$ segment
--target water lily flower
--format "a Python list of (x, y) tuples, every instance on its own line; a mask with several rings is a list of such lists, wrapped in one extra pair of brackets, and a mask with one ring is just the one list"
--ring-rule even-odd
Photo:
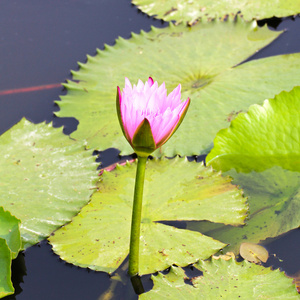
[(153, 151), (165, 143), (174, 133), (181, 123), (186, 113), (190, 103), (190, 98), (183, 102), (181, 100), (181, 87), (180, 83), (168, 96), (164, 82), (160, 87), (150, 76), (145, 85), (140, 79), (137, 85), (132, 86), (128, 78), (125, 78), (125, 87), (122, 92), (118, 86), (117, 91), (117, 99), (116, 104), (119, 121), (124, 135), (138, 156), (135, 186), (133, 203), (129, 253), (129, 263), (128, 272), (131, 277), (135, 290), (139, 294), (139, 285), (140, 279), (138, 274), (139, 270), (139, 253), (140, 231), (144, 180), (147, 158)]
[(137, 85), (132, 86), (128, 78), (125, 78), (125, 87), (122, 92), (118, 86), (117, 95), (117, 103), (116, 103), (119, 121), (124, 135), (139, 157), (140, 156), (147, 156), (166, 142), (175, 132), (181, 123), (186, 113), (190, 103), (190, 98), (183, 102), (181, 100), (181, 87), (180, 83), (168, 96), (164, 82), (160, 87), (150, 76), (145, 85), (140, 79)]

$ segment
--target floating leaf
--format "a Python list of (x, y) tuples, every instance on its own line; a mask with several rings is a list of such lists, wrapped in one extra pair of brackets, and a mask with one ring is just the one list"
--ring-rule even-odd
[(170, 140), (153, 154), (157, 157), (164, 156), (172, 157), (177, 154), (184, 155), (197, 155), (209, 152), (214, 137), (219, 130), (228, 126), (231, 120), (238, 112), (248, 109), (249, 105), (257, 102), (262, 103), (264, 99), (272, 97), (283, 89), (290, 90), (299, 82), (300, 54), (276, 56), (252, 61), (239, 65), (243, 61), (275, 39), (281, 33), (269, 30), (266, 26), (259, 29), (255, 22), (248, 23), (239, 18), (234, 21), (230, 18), (225, 22), (216, 21), (201, 24), (191, 27), (171, 25), (167, 28), (159, 29), (153, 27), (149, 33), (133, 34), (130, 40), (118, 39), (115, 46), (106, 46), (104, 51), (99, 51), (95, 57), (88, 56), (87, 64), (80, 64), (80, 70), (72, 73), (75, 81), (65, 85), (68, 91), (67, 95), (61, 97), (62, 101), (57, 102), (61, 110), (55, 114), (61, 117), (76, 117), (79, 121), (78, 129), (71, 136), (77, 139), (86, 139), (90, 148), (101, 150), (113, 147), (121, 150), (121, 154), (131, 154), (133, 150), (123, 136), (117, 117), (115, 102), (117, 86), (123, 87), (125, 75), (134, 83), (141, 79), (146, 80), (150, 75), (160, 83), (165, 82), (169, 93), (181, 82), (182, 87), (182, 99), (191, 98), (191, 104), (184, 120), (180, 127)]
[(216, 224), (205, 222), (192, 222), (187, 224), (187, 228), (198, 231), (229, 244), (226, 250), (238, 253), (239, 247), (242, 242), (258, 243), (263, 240), (269, 237), (275, 237), (288, 231), (298, 227), (300, 223), (300, 217), (299, 213), (300, 207), (300, 173), (285, 170), (280, 167), (274, 167), (263, 172), (239, 173), (233, 170), (225, 173), (234, 178), (233, 183), (240, 186), (248, 198), (250, 215), (245, 226), (239, 227), (224, 226), (223, 224)]
[(242, 243), (240, 247), (240, 255), (245, 259), (250, 262), (258, 263), (263, 262), (267, 262), (269, 255), (268, 251), (262, 246), (257, 244), (249, 243)]
[(192, 279), (192, 285), (184, 283), (186, 276), (184, 272), (181, 268), (171, 267), (170, 272), (165, 275), (160, 273), (156, 276), (152, 276), (154, 283), (154, 288), (147, 293), (143, 294), (139, 297), (140, 300), (179, 299), (260, 299), (300, 299), (291, 278), (287, 278), (284, 274), (278, 270), (272, 271), (271, 268), (267, 268), (244, 261), (238, 264), (234, 259), (226, 261), (222, 259), (217, 260), (213, 259), (210, 261), (200, 261), (194, 266), (203, 272), (203, 276), (196, 277)]
[(1, 207), (0, 208), (0, 238), (1, 238), (5, 239), (8, 246), (12, 254), (12, 259), (16, 258), (21, 248), (21, 243), (20, 230), (19, 225), (20, 227), (20, 221), (16, 217), (12, 216), (10, 212), (6, 211)]
[(276, 2), (269, 0), (251, 0), (253, 1), (241, 0), (238, 1), (234, 0), (221, 0), (217, 1), (205, 0), (200, 1), (194, 0), (170, 0), (166, 1), (158, 0), (132, 0), (133, 4), (137, 5), (140, 10), (149, 15), (167, 21), (187, 22), (191, 24), (201, 18), (208, 19), (218, 17), (222, 17), (226, 15), (235, 15), (240, 11), (246, 20), (270, 18), (275, 16), (278, 17), (300, 14), (300, 0), (277, 0)]
[(245, 241), (256, 243), (268, 237), (274, 237), (298, 227), (300, 223), (300, 193), (299, 189), (300, 183), (299, 163), (300, 159), (300, 142), (299, 138), (300, 128), (299, 120), (300, 116), (299, 108), (300, 104), (300, 87), (296, 87), (290, 93), (282, 92), (273, 99), (265, 101), (263, 106), (253, 105), (247, 114), (240, 114), (231, 124), (230, 128), (220, 131), (214, 142), (215, 146), (207, 158), (207, 162), (215, 168), (225, 171), (235, 167), (239, 172), (232, 170), (226, 173), (234, 178), (234, 183), (240, 186), (249, 198), (250, 216), (246, 226), (238, 228), (226, 228), (222, 225), (194, 223), (188, 224), (188, 228), (203, 232), (226, 243), (230, 243), (232, 248), (237, 252), (240, 242)]
[(35, 125), (24, 119), (0, 137), (0, 169), (5, 171), (5, 176), (1, 177), (0, 185), (1, 205), (21, 220), (21, 234), (25, 248), (45, 238), (53, 231), (71, 219), (89, 200), (91, 189), (97, 178), (96, 166), (91, 151), (85, 151), (83, 144), (74, 141), (62, 134), (61, 129), (52, 128), (51, 124), (41, 124)]
[(299, 299), (299, 296), (291, 279), (285, 276), (285, 274), (278, 269), (274, 270), (250, 263), (245, 261), (238, 263), (234, 260), (225, 261), (221, 259), (217, 260), (205, 261), (200, 261), (196, 265), (197, 268), (203, 272), (203, 276), (196, 277), (193, 281), (194, 286), (200, 289), (207, 296), (203, 298), (207, 300), (211, 292), (210, 284), (214, 284), (215, 288), (212, 290), (219, 296), (218, 285), (224, 295), (232, 294), (226, 297), (228, 299), (239, 299), (238, 295), (242, 299), (256, 299), (263, 296), (268, 299)]
[[(211, 221), (237, 225), (243, 223), (247, 208), (241, 191), (231, 184), (229, 177), (223, 178), (221, 174), (194, 162), (190, 163), (185, 159), (176, 158), (172, 160), (167, 159), (148, 161), (147, 166), (144, 193), (140, 247), (140, 274), (146, 274), (165, 269), (174, 263), (181, 266), (187, 265), (200, 259), (209, 257), (224, 246), (224, 244), (195, 232), (174, 227), (159, 223), (159, 221), (188, 220), (201, 220), (206, 219)], [(99, 186), (99, 191), (93, 194), (91, 201), (69, 224), (55, 232), (49, 239), (54, 251), (64, 260), (76, 265), (110, 273), (117, 269), (124, 260), (128, 254), (132, 204), (136, 166), (135, 162), (134, 165), (119, 166), (111, 172), (104, 171), (103, 178)]]
[(280, 166), (286, 169), (300, 171), (300, 109), (300, 87), (296, 87), (290, 92), (282, 92), (273, 99), (266, 100), (262, 106), (258, 105), (251, 106), (248, 112), (240, 114), (231, 124), (229, 128), (221, 130), (217, 135), (214, 141), (214, 147), (207, 157), (207, 163), (211, 165), (216, 169), (226, 171), (234, 168), (238, 171), (244, 172), (248, 172), (252, 170), (259, 171), (276, 166)]
[(7, 245), (6, 240), (2, 238), (0, 238), (0, 298), (2, 298), (6, 296), (14, 293), (14, 289), (12, 285), (11, 278), (11, 252), (8, 246)]

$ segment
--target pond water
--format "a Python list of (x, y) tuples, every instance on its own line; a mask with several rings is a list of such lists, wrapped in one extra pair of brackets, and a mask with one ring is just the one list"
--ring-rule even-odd
[[(68, 134), (76, 129), (78, 122), (72, 118), (57, 119), (52, 113), (59, 109), (54, 103), (64, 91), (59, 87), (59, 83), (71, 78), (69, 70), (77, 68), (76, 61), (85, 61), (86, 54), (94, 54), (96, 48), (103, 48), (104, 43), (112, 45), (118, 36), (129, 38), (132, 31), (137, 33), (142, 29), (148, 31), (151, 25), (163, 28), (167, 23), (156, 20), (140, 12), (126, 0), (53, 0), (49, 1), (29, 0), (25, 2), (20, 0), (2, 0), (0, 6), (0, 37), (1, 41), (0, 54), (1, 59), (0, 70), (0, 133), (4, 132), (20, 120), (24, 116), (33, 122), (52, 121), (56, 127), (65, 125), (64, 132)], [(20, 254), (13, 264), (13, 283), (17, 293), (4, 299), (28, 300), (49, 299), (66, 300), (89, 299), (94, 300), (99, 299), (112, 282), (107, 274), (81, 269), (65, 263), (52, 253), (51, 248), (45, 241)], [(300, 229), (289, 232), (275, 240), (269, 239), (265, 242), (267, 249), (283, 261), (272, 257), (266, 264), (281, 268), (289, 274), (293, 274), (300, 270), (299, 250), (300, 246)], [(286, 29), (286, 32), (270, 45), (249, 59), (259, 58), (279, 54), (300, 52), (300, 17), (268, 20), (268, 24), (279, 30)], [(118, 151), (108, 150), (99, 155), (104, 167), (119, 160)], [(120, 289), (113, 299), (128, 299), (130, 294), (134, 300), (132, 288), (129, 284), (126, 289)], [(151, 287), (151, 280), (147, 276), (144, 280), (147, 289)], [(260, 21), (261, 26), (266, 21)]]

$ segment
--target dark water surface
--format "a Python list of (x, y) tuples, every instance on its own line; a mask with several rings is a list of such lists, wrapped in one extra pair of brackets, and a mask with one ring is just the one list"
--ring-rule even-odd
[[(65, 126), (65, 134), (75, 130), (78, 123), (75, 119), (69, 118), (58, 119), (52, 114), (59, 109), (54, 103), (64, 91), (58, 84), (70, 77), (69, 69), (77, 69), (76, 61), (85, 61), (86, 54), (94, 55), (96, 48), (103, 48), (104, 43), (112, 45), (118, 36), (129, 38), (132, 31), (138, 33), (141, 29), (148, 31), (151, 25), (163, 27), (168, 25), (147, 16), (130, 4), (130, 0), (26, 0), (0, 0), (0, 9), (0, 135), (20, 120), (24, 116), (34, 122), (53, 121), (55, 126)], [(89, 271), (65, 263), (52, 253), (51, 248), (45, 241), (20, 254), (13, 264), (13, 279), (17, 294), (4, 299), (31, 300), (83, 300), (97, 300), (110, 285), (109, 276), (105, 273)], [(276, 267), (280, 267), (290, 274), (300, 271), (300, 230), (294, 230), (275, 240), (267, 240), (267, 249), (284, 261), (271, 258), (269, 263)], [(300, 52), (300, 17), (281, 20), (275, 18), (267, 23), (278, 30), (287, 29), (275, 42), (250, 58), (254, 59), (279, 54)], [(118, 152), (109, 149), (100, 155), (104, 166), (118, 160)], [(130, 285), (127, 291), (120, 290), (114, 299), (128, 299), (127, 293), (132, 294)], [(39, 90), (36, 86), (52, 85)], [(150, 286), (149, 277), (144, 280)], [(261, 26), (266, 21), (260, 21)]]

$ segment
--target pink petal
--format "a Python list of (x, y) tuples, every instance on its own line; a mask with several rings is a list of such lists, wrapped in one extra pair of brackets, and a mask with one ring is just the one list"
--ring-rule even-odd
[(180, 84), (168, 95), (167, 99), (167, 103), (171, 106), (170, 107), (174, 108), (180, 104), (181, 104), (181, 99), (180, 101), (181, 95), (181, 86)]
[(154, 82), (152, 78), (153, 77), (149, 77), (148, 79), (148, 83), (150, 87), (152, 86)]
[(165, 140), (170, 136), (177, 124), (180, 118), (180, 116), (176, 114), (172, 113), (173, 114), (170, 114), (164, 123), (162, 127), (163, 129), (159, 131), (158, 135), (157, 135), (155, 140), (156, 144), (163, 142), (162, 140), (164, 139)]
[(125, 89), (127, 87), (131, 89), (132, 91), (132, 86), (128, 78), (126, 76), (125, 78)]
[(145, 118), (147, 118), (150, 124), (154, 140), (156, 144), (162, 144), (170, 137), (177, 125), (181, 117), (181, 116), (189, 102), (189, 99), (184, 102), (180, 101), (181, 93), (181, 85), (178, 85), (168, 96), (164, 82), (158, 88), (158, 83), (149, 77), (145, 84), (140, 79), (137, 85), (132, 86), (128, 78), (125, 78), (125, 87), (122, 94), (118, 88), (120, 103), (120, 109), (126, 138), (131, 142), (135, 132), (138, 127)]

